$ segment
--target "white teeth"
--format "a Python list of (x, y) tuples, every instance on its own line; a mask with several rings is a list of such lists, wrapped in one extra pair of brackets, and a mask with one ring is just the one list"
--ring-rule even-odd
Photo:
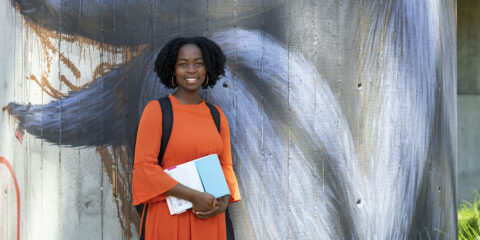
[(197, 80), (197, 78), (186, 78), (185, 81), (190, 84), (195, 84)]

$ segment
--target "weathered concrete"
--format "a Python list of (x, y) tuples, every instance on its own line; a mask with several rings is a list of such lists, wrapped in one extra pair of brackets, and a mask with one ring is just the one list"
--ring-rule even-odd
[(457, 31), (458, 71), (458, 172), (458, 203), (460, 204), (463, 200), (472, 201), (474, 197), (471, 191), (480, 190), (480, 107), (480, 27), (480, 1), (472, 0), (459, 0), (457, 17), (458, 27)]
[[(480, 94), (480, 28), (477, 26), (480, 26), (480, 1), (476, 0), (458, 0), (457, 23), (457, 33), (458, 69), (458, 94)], [(458, 163), (461, 164), (461, 159)]]
[(473, 196), (472, 191), (476, 189), (476, 190), (480, 191), (480, 95), (462, 95), (458, 95), (458, 199), (460, 204), (462, 200), (473, 201)]
[[(366, 0), (283, 1), (259, 0), (175, 0), (163, 1), (137, 0), (135, 9), (130, 5), (132, 1), (104, 0), (78, 0), (47, 1), (17, 0), (17, 9), (4, 0), (6, 32), (16, 32), (13, 37), (1, 38), (13, 51), (5, 50), (10, 58), (5, 61), (6, 96), (0, 103), (7, 107), (2, 116), (1, 154), (13, 162), (21, 182), (24, 211), (22, 230), (27, 239), (101, 239), (134, 238), (139, 216), (131, 208), (131, 168), (126, 149), (133, 146), (134, 132), (143, 108), (148, 101), (167, 94), (153, 72), (152, 60), (163, 44), (174, 36), (206, 35), (218, 42), (228, 57), (226, 75), (215, 88), (202, 93), (208, 100), (222, 107), (229, 120), (232, 139), (234, 163), (243, 199), (231, 207), (237, 239), (352, 239), (400, 239), (456, 237), (456, 24), (455, 20), (456, 0), (419, 1), (415, 0), (370, 1)], [(26, 131), (23, 144), (14, 138), (17, 127)], [(11, 212), (2, 212), (2, 217), (10, 219)]]
[[(20, 212), (21, 226), (21, 239), (107, 239), (116, 240), (125, 238), (117, 212), (118, 207), (109, 178), (99, 159), (99, 154), (95, 148), (72, 148), (52, 144), (26, 133), (21, 143), (15, 136), (15, 131), (19, 123), (5, 111), (0, 111), (0, 155), (5, 157), (12, 165), (20, 188), (21, 208)], [(52, 57), (55, 63), (51, 65), (50, 73), (46, 75), (53, 88), (67, 94), (69, 88), (57, 80), (59, 72), (70, 78), (74, 78), (68, 70), (58, 68), (58, 55), (45, 50), (42, 40), (11, 5), (9, 1), (0, 1), (0, 8), (0, 55), (2, 59), (0, 66), (0, 108), (5, 106), (13, 99), (34, 104), (42, 104), (55, 99), (43, 92), (35, 82), (26, 78), (32, 75), (42, 76), (46, 70), (46, 57)], [(0, 239), (4, 240), (16, 239), (16, 205), (15, 192), (10, 176), (2, 164), (0, 166)], [(65, 55), (78, 66), (84, 78), (76, 79), (75, 84), (81, 84), (89, 81), (100, 55), (99, 49), (87, 47), (83, 48), (84, 53), (79, 53), (78, 45), (63, 42), (61, 46), (66, 49)], [(57, 47), (61, 45), (54, 39), (49, 39)], [(130, 239), (135, 239), (137, 235), (135, 229)], [(84, 61), (88, 59), (88, 64)]]

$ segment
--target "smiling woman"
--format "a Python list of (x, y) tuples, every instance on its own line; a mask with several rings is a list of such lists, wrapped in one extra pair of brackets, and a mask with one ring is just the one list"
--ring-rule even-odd
[[(134, 164), (133, 187), (133, 205), (148, 204), (148, 211), (144, 211), (142, 218), (146, 220), (141, 229), (141, 238), (148, 239), (227, 239), (227, 234), (225, 213), (229, 202), (240, 201), (240, 195), (236, 178), (232, 165), (229, 128), (227, 120), (220, 108), (216, 107), (220, 120), (220, 130), (212, 119), (210, 106), (200, 97), (200, 88), (214, 87), (220, 75), (224, 75), (225, 57), (220, 48), (212, 41), (202, 37), (195, 38), (177, 38), (169, 42), (160, 52), (155, 63), (155, 69), (163, 84), (167, 87), (177, 89), (174, 94), (167, 96), (171, 104), (175, 122), (172, 127), (171, 134), (163, 156), (161, 145), (163, 138), (162, 111), (160, 101), (152, 101), (148, 103), (142, 115), (138, 130)], [(162, 170), (214, 153), (218, 155), (231, 194), (217, 199), (210, 194), (194, 190), (179, 183)], [(193, 210), (176, 215), (170, 215), (166, 201), (167, 195), (187, 200), (193, 203)]]
[[(187, 91), (198, 92), (201, 85), (208, 86), (208, 77), (204, 64), (204, 60), (202, 54), (202, 52), (199, 47), (193, 44), (186, 44), (180, 48), (175, 66), (175, 72), (172, 78), (172, 84), (175, 84), (174, 77), (179, 87), (175, 95), (177, 98), (179, 94), (182, 95), (182, 91)], [(198, 98), (201, 96), (199, 94), (193, 95)]]
[[(201, 82), (205, 82), (202, 87), (205, 88), (210, 87), (214, 87), (219, 78), (225, 74), (225, 66), (226, 58), (221, 49), (216, 43), (204, 37), (195, 37), (191, 38), (176, 38), (167, 43), (163, 49), (159, 53), (155, 62), (155, 71), (163, 84), (168, 88), (176, 88), (180, 83), (177, 79), (185, 80), (187, 78), (200, 78)], [(182, 91), (187, 89), (180, 87), (176, 91)], [(200, 95), (196, 94), (197, 100), (200, 99)]]

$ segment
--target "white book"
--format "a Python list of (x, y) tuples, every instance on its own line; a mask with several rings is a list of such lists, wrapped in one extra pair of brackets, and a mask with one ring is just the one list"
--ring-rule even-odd
[[(204, 189), (194, 161), (191, 161), (186, 163), (182, 164), (166, 169), (165, 172), (178, 182), (190, 188), (194, 189), (198, 191), (204, 192)], [(171, 215), (178, 214), (182, 213), (189, 209), (193, 207), (192, 203), (186, 200), (170, 196), (169, 195), (166, 199), (169, 210)]]

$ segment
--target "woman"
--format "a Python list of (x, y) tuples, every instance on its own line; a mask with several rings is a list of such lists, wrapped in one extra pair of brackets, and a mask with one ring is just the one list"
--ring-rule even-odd
[[(145, 108), (139, 124), (136, 146), (133, 179), (133, 205), (149, 203), (145, 226), (145, 239), (226, 239), (225, 217), (224, 213), (229, 203), (241, 200), (239, 190), (232, 164), (229, 128), (227, 120), (220, 108), (216, 107), (220, 114), (220, 133), (216, 127), (209, 109), (205, 102), (200, 96), (200, 88), (213, 87), (224, 72), (226, 58), (217, 44), (203, 37), (193, 38), (176, 38), (167, 43), (158, 55), (155, 64), (155, 70), (161, 81), (166, 87), (178, 89), (172, 94), (168, 96), (172, 104), (173, 118), (172, 132), (160, 166), (157, 162), (162, 134), (162, 115), (159, 101), (150, 101)], [(194, 190), (180, 184), (162, 170), (186, 162), (214, 153), (218, 155), (230, 191), (230, 195), (217, 199), (207, 193)], [(188, 200), (193, 203), (193, 208), (181, 214), (175, 215), (170, 215), (165, 199), (168, 195)]]

